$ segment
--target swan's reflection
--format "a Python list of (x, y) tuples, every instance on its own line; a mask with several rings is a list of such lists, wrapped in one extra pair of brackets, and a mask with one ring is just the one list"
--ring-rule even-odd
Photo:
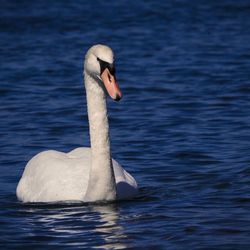
[(116, 204), (106, 204), (86, 206), (80, 205), (65, 206), (61, 205), (59, 206), (37, 207), (33, 206), (25, 209), (27, 213), (34, 215), (26, 217), (30, 228), (31, 224), (36, 230), (30, 235), (37, 236), (37, 230), (41, 226), (43, 233), (46, 228), (46, 235), (60, 239), (61, 243), (70, 241), (70, 245), (106, 249), (126, 249), (126, 244), (125, 244), (127, 237), (124, 233), (123, 227), (119, 223), (120, 214)]
[(126, 244), (124, 242), (127, 238), (125, 234), (122, 226), (118, 224), (119, 216), (119, 212), (116, 208), (114, 204), (107, 204), (105, 205), (92, 207), (92, 210), (99, 213), (100, 217), (100, 220), (101, 224), (95, 228), (95, 231), (101, 233), (106, 244), (104, 245), (95, 247), (95, 248), (114, 249), (122, 249), (126, 248)]

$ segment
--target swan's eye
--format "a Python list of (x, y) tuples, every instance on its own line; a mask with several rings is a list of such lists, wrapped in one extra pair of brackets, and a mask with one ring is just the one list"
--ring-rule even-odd
[(97, 57), (97, 61), (99, 61), (101, 72), (100, 71), (101, 75), (103, 71), (107, 68), (112, 75), (116, 74), (115, 73), (115, 68), (113, 63), (111, 64), (105, 61), (104, 61)]

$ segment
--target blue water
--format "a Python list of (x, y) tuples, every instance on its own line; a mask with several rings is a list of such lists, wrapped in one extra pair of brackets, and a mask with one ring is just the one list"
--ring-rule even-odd
[[(92, 248), (111, 249), (249, 249), (250, 245), (250, 72), (250, 2), (241, 0), (217, 1), (156, 1), (150, 0), (122, 1), (13, 1), (1, 0), (0, 21), (0, 101), (0, 249), (88, 249)], [(66, 152), (76, 147), (89, 146), (89, 141), (85, 94), (83, 87), (82, 71), (84, 54), (89, 47), (97, 43), (103, 43), (112, 47), (116, 55), (117, 77), (124, 96), (120, 104), (108, 100), (111, 132), (112, 154), (137, 180), (140, 187), (138, 197), (129, 201), (98, 205), (68, 204), (22, 204), (16, 200), (15, 189), (27, 162), (36, 153), (48, 149), (54, 149)]]

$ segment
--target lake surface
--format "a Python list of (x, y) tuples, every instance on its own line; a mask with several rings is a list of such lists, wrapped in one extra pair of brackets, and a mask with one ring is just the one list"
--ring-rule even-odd
[[(7, 1), (2, 0), (0, 20), (0, 57), (1, 61), (0, 76), (0, 139), (0, 249), (180, 249), (249, 249), (250, 245), (250, 26), (250, 1), (229, 1), (129, 1)], [(117, 77), (124, 96), (119, 104), (108, 100), (111, 134), (112, 154), (136, 179), (139, 185), (139, 196), (132, 200), (108, 204), (23, 204), (16, 199), (15, 190), (27, 161), (38, 152), (49, 149), (67, 152), (76, 147), (89, 145), (88, 125), (82, 75), (83, 59), (88, 48), (97, 43), (103, 43), (112, 47), (116, 54)]]

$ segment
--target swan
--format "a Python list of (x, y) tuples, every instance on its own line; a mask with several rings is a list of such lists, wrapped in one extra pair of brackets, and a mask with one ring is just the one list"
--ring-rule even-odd
[(115, 75), (114, 56), (113, 51), (108, 46), (99, 44), (91, 47), (86, 53), (84, 65), (84, 78), (86, 91), (90, 138), (90, 142), (91, 148), (83, 147), (77, 148), (67, 153), (51, 150), (44, 151), (36, 155), (27, 163), (22, 176), (17, 186), (16, 193), (18, 200), (25, 202), (51, 202), (74, 201), (87, 202), (110, 201), (132, 198), (137, 194), (138, 188), (135, 180), (118, 162), (111, 158), (108, 116), (107, 118), (106, 96), (108, 93), (113, 100), (118, 101), (122, 98), (122, 94), (117, 83)]

